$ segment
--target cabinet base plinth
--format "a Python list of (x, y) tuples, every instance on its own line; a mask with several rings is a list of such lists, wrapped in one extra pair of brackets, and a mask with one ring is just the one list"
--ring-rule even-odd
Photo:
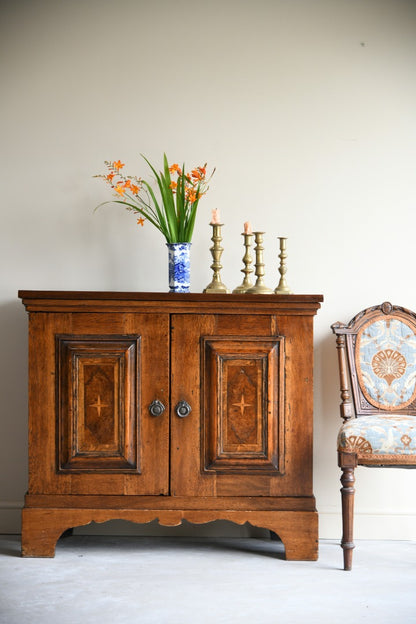
[(30, 508), (22, 509), (22, 557), (54, 557), (56, 544), (60, 536), (70, 528), (86, 525), (92, 522), (102, 523), (111, 520), (123, 520), (139, 523), (147, 523), (156, 520), (163, 526), (179, 526), (184, 519), (193, 524), (202, 524), (218, 520), (226, 520), (242, 525), (246, 523), (270, 530), (277, 534), (285, 546), (286, 560), (306, 560), (315, 561), (318, 557), (318, 515), (316, 511), (291, 511), (225, 510), (191, 509), (187, 510), (135, 509), (47, 508)]

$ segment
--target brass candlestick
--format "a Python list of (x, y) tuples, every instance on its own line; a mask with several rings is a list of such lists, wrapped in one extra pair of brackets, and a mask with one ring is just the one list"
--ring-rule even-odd
[(279, 237), (280, 245), (280, 255), (279, 253), (280, 263), (279, 270), (281, 277), (278, 285), (274, 291), (277, 294), (289, 294), (292, 292), (288, 285), (286, 281), (285, 275), (287, 271), (286, 261), (287, 257), (286, 249), (286, 245), (287, 237)]
[(253, 286), (250, 275), (254, 270), (252, 267), (252, 257), (250, 253), (252, 240), (252, 234), (242, 233), (244, 237), (245, 255), (244, 253), (243, 262), (245, 266), (241, 271), (245, 276), (243, 281), (241, 285), (235, 288), (233, 291), (234, 294), (242, 294), (244, 293)]
[(213, 271), (213, 277), (211, 282), (203, 291), (203, 293), (229, 293), (229, 289), (222, 283), (220, 273), (222, 267), (220, 260), (223, 250), (221, 246), (222, 237), (221, 234), (221, 228), (223, 224), (217, 224), (211, 223), (213, 230), (213, 234), (211, 240), (213, 241), (213, 245), (210, 249), (213, 258), (213, 262), (210, 267)]
[(265, 271), (264, 269), (265, 265), (263, 261), (263, 254), (264, 248), (262, 245), (264, 232), (254, 232), (255, 240), (256, 244), (255, 251), (256, 255), (255, 270), (255, 274), (257, 278), (255, 285), (247, 290), (247, 294), (269, 294), (273, 292), (273, 290), (267, 287), (264, 283), (264, 279)]

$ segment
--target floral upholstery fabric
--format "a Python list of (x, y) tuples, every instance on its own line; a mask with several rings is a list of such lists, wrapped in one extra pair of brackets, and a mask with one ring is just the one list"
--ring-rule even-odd
[(416, 399), (416, 336), (412, 327), (402, 320), (389, 316), (385, 316), (365, 325), (357, 335), (355, 354), (357, 374), (361, 389), (367, 401), (374, 407), (390, 411), (402, 410)]
[(362, 459), (364, 463), (393, 463), (416, 464), (416, 417), (407, 415), (391, 414), (376, 416), (363, 416), (346, 421), (341, 428), (338, 435), (338, 450), (357, 454), (358, 460)]

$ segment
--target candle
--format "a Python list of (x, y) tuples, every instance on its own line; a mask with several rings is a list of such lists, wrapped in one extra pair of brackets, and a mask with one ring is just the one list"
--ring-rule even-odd
[(219, 210), (217, 209), (213, 209), (212, 211), (212, 215), (210, 224), (212, 225), (216, 224), (220, 224), (220, 217)]
[(244, 234), (252, 234), (252, 227), (250, 222), (249, 221), (244, 223)]

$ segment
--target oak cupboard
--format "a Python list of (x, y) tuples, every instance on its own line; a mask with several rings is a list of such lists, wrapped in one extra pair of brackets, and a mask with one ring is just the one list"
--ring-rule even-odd
[(145, 524), (157, 518), (161, 525), (177, 526), (185, 519), (195, 524), (221, 519), (258, 526), (275, 531), (284, 543), (287, 559), (317, 559), (318, 519), (312, 488), (313, 389), (313, 318), (323, 298), (319, 295), (239, 295), (97, 292), (22, 291), (18, 292), (29, 314), (29, 484), (22, 516), (22, 555), (36, 557), (53, 557), (58, 538), (67, 528), (119, 518)]

